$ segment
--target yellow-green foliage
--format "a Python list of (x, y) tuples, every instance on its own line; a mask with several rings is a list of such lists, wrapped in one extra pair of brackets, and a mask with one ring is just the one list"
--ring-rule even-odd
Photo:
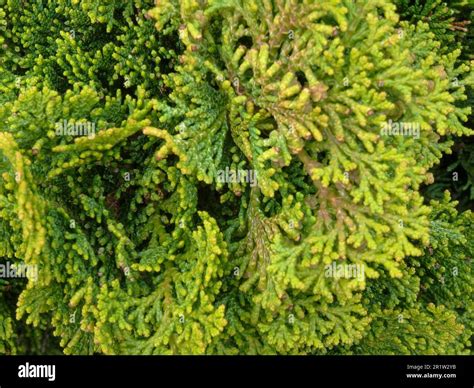
[[(12, 280), (0, 284), (0, 352), (24, 351), (15, 334), (20, 321), (32, 326), (31, 337), (50, 330), (59, 340), (59, 347), (67, 354), (197, 354), (468, 353), (472, 328), (472, 263), (465, 259), (474, 250), (467, 235), (473, 217), (468, 213), (458, 215), (449, 200), (427, 206), (418, 190), (433, 179), (429, 171), (451, 147), (450, 137), (472, 133), (464, 124), (471, 109), (458, 106), (473, 78), (470, 63), (456, 64), (459, 50), (443, 55), (428, 25), (400, 22), (391, 1), (240, 0), (72, 1), (21, 2), (0, 0), (0, 260), (38, 266), (38, 279)], [(415, 123), (420, 136), (389, 136), (380, 131), (387, 122)], [(94, 123), (94, 136), (58, 135), (57, 125), (65, 122), (75, 127)], [(333, 265), (362, 269), (362, 276), (330, 276), (327, 270)], [(256, 181), (219, 178), (224, 170), (253, 172)], [(447, 270), (458, 265), (460, 277), (439, 285), (438, 267)], [(7, 285), (19, 295), (16, 308), (7, 295)], [(457, 254), (446, 260), (445, 253), (455, 247)], [(465, 305), (455, 304), (463, 292)], [(456, 88), (451, 84), (454, 77), (462, 81)]]

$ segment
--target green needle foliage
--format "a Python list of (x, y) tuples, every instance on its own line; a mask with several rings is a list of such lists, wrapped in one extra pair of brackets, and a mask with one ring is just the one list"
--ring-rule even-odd
[[(473, 30), (470, 24), (474, 18), (474, 9), (472, 3), (464, 0), (445, 2), (438, 0), (421, 1), (417, 0), (397, 0), (396, 5), (402, 19), (415, 23), (422, 21), (427, 23), (441, 45), (440, 50), (447, 53), (456, 49), (461, 49), (461, 53), (458, 59), (459, 63), (472, 61), (474, 57), (474, 41)], [(453, 138), (455, 144), (452, 148), (452, 154), (444, 156), (439, 165), (433, 167), (432, 172), (435, 177), (435, 182), (423, 190), (425, 197), (441, 199), (445, 190), (450, 190), (462, 209), (471, 208), (474, 198), (474, 150), (471, 137)], [(458, 106), (474, 106), (474, 93), (472, 88), (468, 85), (466, 89), (467, 100), (457, 102)], [(471, 114), (468, 126), (472, 129), (473, 119)], [(453, 79), (453, 86), (459, 85), (459, 80)]]
[(469, 15), (472, 11), (472, 7), (467, 0), (452, 0), (448, 2), (441, 0), (396, 0), (397, 10), (402, 19), (410, 21), (414, 23), (421, 21), (428, 23), (430, 28), (437, 38), (442, 44), (441, 50), (448, 52), (461, 46), (462, 40), (467, 36), (469, 31), (468, 27), (472, 20)]
[[(470, 353), (473, 296), (471, 212), (458, 214), (449, 198), (426, 205), (419, 189), (434, 178), (428, 171), (452, 148), (453, 138), (473, 134), (465, 124), (471, 109), (466, 104), (466, 88), (474, 82), (471, 62), (458, 60), (462, 50), (444, 51), (427, 23), (400, 22), (395, 5), (388, 1), (237, 0), (89, 1), (0, 1), (0, 261), (37, 268), (37, 275), (24, 280), (0, 278), (0, 353), (61, 352), (68, 354), (388, 354), (421, 354)], [(381, 130), (389, 123), (407, 123), (419, 132), (410, 136), (389, 135)]]
[(374, 318), (371, 329), (366, 336), (354, 349), (356, 353), (369, 354), (468, 354), (473, 351), (469, 346), (473, 333), (474, 327), (473, 323), (474, 263), (472, 259), (474, 251), (473, 230), (474, 215), (470, 210), (460, 214), (455, 208), (457, 201), (450, 202), (450, 196), (446, 191), (442, 201), (432, 201), (430, 245), (426, 248), (423, 257), (406, 259), (403, 271), (405, 275), (399, 280), (394, 281), (386, 276), (382, 276), (366, 288), (365, 303)]

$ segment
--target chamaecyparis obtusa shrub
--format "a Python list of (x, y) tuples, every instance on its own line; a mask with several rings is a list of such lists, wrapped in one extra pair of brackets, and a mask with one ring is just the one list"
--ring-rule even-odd
[(23, 1), (0, 0), (0, 262), (37, 269), (36, 276), (0, 279), (0, 353), (63, 352), (70, 354), (419, 354), (469, 353), (473, 327), (472, 213), (458, 213), (447, 194), (441, 201), (424, 204), (419, 187), (434, 180), (429, 170), (449, 151), (455, 137), (473, 133), (464, 125), (471, 108), (462, 106), (466, 86), (474, 82), (471, 63), (457, 60), (461, 51), (443, 52), (428, 24), (400, 22), (390, 1), (232, 0), (89, 1)]

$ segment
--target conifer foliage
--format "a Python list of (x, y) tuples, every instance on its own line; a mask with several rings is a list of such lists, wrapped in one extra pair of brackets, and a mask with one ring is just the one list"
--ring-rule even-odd
[(2, 0), (0, 8), (0, 262), (37, 269), (24, 279), (0, 277), (0, 353), (142, 354), (470, 354), (474, 305), (472, 212), (459, 213), (447, 192), (442, 200), (427, 203), (419, 191), (422, 185), (434, 182), (430, 171), (451, 148), (454, 138), (471, 135), (466, 88), (474, 82), (471, 59), (461, 58), (461, 48), (446, 51), (428, 23), (400, 21), (395, 4), (385, 0), (216, 0), (38, 1)]
[[(426, 22), (441, 44), (440, 50), (446, 54), (456, 49), (460, 49), (461, 53), (457, 60), (460, 62), (474, 58), (474, 38), (471, 24), (474, 19), (474, 3), (464, 0), (449, 1), (449, 5), (441, 0), (422, 1), (418, 0), (397, 0), (396, 5), (401, 17), (414, 23), (421, 21)], [(453, 138), (454, 144), (452, 148), (452, 154), (443, 156), (440, 164), (434, 167), (432, 171), (436, 178), (435, 182), (424, 189), (424, 195), (429, 198), (442, 198), (445, 190), (450, 190), (461, 208), (472, 208), (472, 202), (474, 198), (474, 146), (471, 138), (466, 136)], [(467, 100), (456, 102), (460, 106), (474, 106), (474, 92), (472, 86), (466, 85)], [(473, 117), (471, 113), (468, 125), (472, 128)], [(455, 87), (459, 81), (456, 77), (452, 81)]]

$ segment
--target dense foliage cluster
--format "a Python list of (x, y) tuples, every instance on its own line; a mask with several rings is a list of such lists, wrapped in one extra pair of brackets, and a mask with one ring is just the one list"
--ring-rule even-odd
[[(89, 0), (0, 1), (0, 262), (37, 268), (37, 274), (26, 279), (0, 278), (0, 353), (137, 354), (470, 354), (474, 322), (473, 213), (459, 210), (447, 191), (430, 203), (422, 194), (423, 187), (438, 183), (433, 173), (444, 154), (450, 153), (456, 138), (471, 136), (469, 93), (474, 80), (472, 60), (457, 34), (449, 34), (450, 48), (441, 40), (455, 20), (439, 11), (439, 22), (409, 17), (417, 5), (383, 0), (159, 0), (109, 1)], [(390, 123), (407, 123), (419, 132), (403, 136), (380, 131)]]
[[(458, 58), (459, 63), (474, 59), (474, 29), (469, 27), (474, 19), (474, 9), (468, 0), (461, 0), (449, 1), (449, 5), (441, 0), (396, 0), (397, 10), (402, 18), (414, 23), (421, 21), (428, 23), (430, 29), (441, 44), (440, 51), (447, 53), (459, 48), (462, 52)], [(454, 198), (459, 201), (461, 209), (472, 208), (474, 197), (474, 145), (471, 137), (464, 136), (453, 138), (454, 144), (452, 148), (452, 154), (446, 154), (438, 165), (434, 167), (432, 171), (436, 178), (436, 181), (423, 189), (424, 195), (429, 198), (442, 198), (445, 190), (450, 190)], [(467, 100), (457, 102), (457, 106), (474, 106), (474, 94), (472, 86), (466, 85)], [(471, 128), (473, 127), (472, 114), (467, 125)], [(452, 79), (453, 83), (457, 84), (460, 80)]]

